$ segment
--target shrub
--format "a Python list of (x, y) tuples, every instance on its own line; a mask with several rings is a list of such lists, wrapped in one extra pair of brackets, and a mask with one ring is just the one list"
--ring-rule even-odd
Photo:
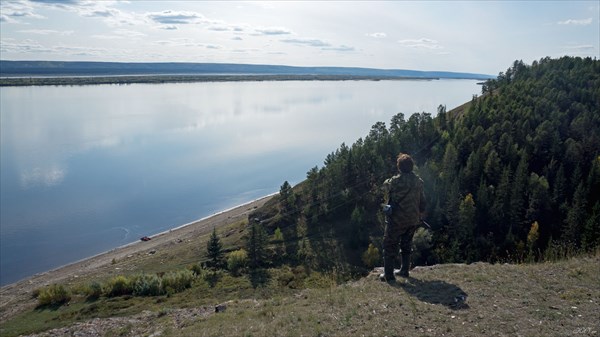
[(124, 276), (120, 275), (109, 280), (105, 286), (104, 292), (107, 297), (113, 297), (133, 294), (133, 284), (136, 283)]
[(142, 275), (137, 277), (133, 286), (133, 294), (136, 296), (157, 296), (162, 294), (162, 290), (161, 280), (158, 276), (154, 275)]
[(163, 291), (167, 293), (178, 292), (184, 291), (186, 289), (191, 287), (195, 277), (193, 272), (186, 269), (175, 272), (171, 272), (163, 276), (162, 281), (162, 287)]
[(377, 248), (371, 243), (370, 243), (367, 249), (363, 254), (362, 256), (362, 260), (366, 267), (370, 269), (374, 267), (380, 260), (380, 256), (378, 248)]
[(102, 294), (102, 286), (97, 282), (93, 282), (87, 287), (86, 291), (86, 294), (89, 300), (90, 299), (95, 299), (99, 298)]
[(281, 286), (285, 286), (294, 289), (301, 289), (305, 288), (305, 281), (309, 275), (308, 271), (306, 267), (301, 265), (293, 268), (284, 268), (281, 272), (277, 277), (278, 284)]
[(54, 284), (40, 290), (39, 289), (38, 301), (40, 306), (45, 306), (50, 305), (52, 306), (61, 305), (68, 302), (71, 298), (69, 292), (65, 287), (61, 285)]
[(195, 276), (202, 276), (204, 272), (204, 269), (198, 264), (194, 264), (190, 266), (189, 265), (188, 270), (190, 270), (194, 275)]
[(570, 258), (579, 254), (579, 252), (574, 244), (570, 242), (560, 241), (554, 241), (551, 239), (548, 246), (544, 252), (544, 261), (548, 262), (552, 261), (553, 262), (563, 260)]
[(229, 253), (227, 260), (227, 265), (230, 272), (235, 276), (239, 276), (241, 272), (248, 262), (248, 256), (247, 252), (243, 249), (239, 249), (239, 250)]
[(413, 254), (412, 255), (412, 259), (413, 265), (426, 265), (431, 254), (431, 250), (433, 238), (432, 232), (421, 227), (416, 230), (413, 238), (412, 247)]

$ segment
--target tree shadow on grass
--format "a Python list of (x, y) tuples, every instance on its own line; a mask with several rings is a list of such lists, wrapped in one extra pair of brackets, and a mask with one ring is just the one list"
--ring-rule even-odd
[(458, 286), (443, 281), (435, 280), (431, 281), (415, 279), (416, 278), (409, 277), (400, 282), (396, 282), (393, 286), (402, 289), (412, 296), (416, 297), (420, 301), (432, 304), (440, 304), (454, 310), (470, 309), (466, 301), (468, 295)]

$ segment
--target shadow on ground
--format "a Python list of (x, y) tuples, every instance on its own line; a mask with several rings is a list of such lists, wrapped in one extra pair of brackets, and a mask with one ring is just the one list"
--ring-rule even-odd
[(442, 281), (431, 281), (421, 280), (410, 277), (394, 284), (395, 287), (402, 289), (412, 296), (416, 297), (418, 300), (432, 304), (440, 304), (445, 306), (454, 310), (468, 309), (469, 307), (466, 301), (468, 295), (458, 286)]

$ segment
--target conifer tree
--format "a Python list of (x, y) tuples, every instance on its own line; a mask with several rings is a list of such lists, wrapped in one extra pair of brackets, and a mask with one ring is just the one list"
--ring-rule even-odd
[(255, 221), (251, 226), (249, 235), (246, 242), (248, 257), (248, 261), (250, 269), (255, 270), (259, 268), (263, 267), (266, 262), (267, 258), (267, 251), (266, 249), (268, 237), (263, 227), (259, 221)]
[(222, 264), (224, 253), (222, 249), (222, 244), (219, 237), (217, 235), (216, 228), (213, 228), (213, 231), (207, 243), (207, 248), (208, 266), (214, 268), (219, 268)]

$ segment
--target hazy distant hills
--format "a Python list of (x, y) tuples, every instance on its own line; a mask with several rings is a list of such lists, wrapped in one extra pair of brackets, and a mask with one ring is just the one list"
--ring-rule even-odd
[(52, 61), (11, 61), (1, 60), (0, 65), (0, 76), (6, 77), (19, 76), (84, 76), (139, 75), (207, 75), (213, 74), (244, 75), (310, 75), (379, 77), (431, 78), (468, 79), (479, 79), (483, 80), (496, 77), (491, 75), (440, 71), (423, 71), (396, 69), (383, 69), (348, 67), (303, 67), (276, 65), (237, 64), (219, 63), (131, 63), (109, 62), (74, 62)]

